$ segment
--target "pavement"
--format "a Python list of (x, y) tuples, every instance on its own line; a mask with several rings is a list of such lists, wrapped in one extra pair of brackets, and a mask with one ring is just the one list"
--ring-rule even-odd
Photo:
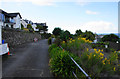
[(43, 39), (45, 40), (39, 40), (41, 41), (25, 44), (21, 45), (17, 47), (11, 52), (9, 52), (13, 54), (11, 56), (7, 56), (7, 59), (4, 55), (3, 57), (2, 68), (2, 75), (3, 79), (20, 79), (24, 78), (27, 79), (31, 78), (35, 79), (48, 78), (53, 79), (53, 76), (51, 72), (50, 73), (49, 62), (49, 54), (48, 49), (49, 47), (47, 43), (47, 39)]

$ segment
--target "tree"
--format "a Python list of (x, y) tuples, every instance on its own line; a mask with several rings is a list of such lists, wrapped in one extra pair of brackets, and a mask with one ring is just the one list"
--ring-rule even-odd
[(43, 31), (43, 26), (39, 25), (37, 25), (36, 29), (39, 29), (39, 33), (42, 29)]
[(48, 29), (48, 26), (43, 26), (43, 30), (45, 34), (47, 30), (48, 31), (47, 27)]
[(54, 28), (53, 32), (52, 32), (55, 36), (59, 36), (60, 35), (62, 31), (61, 28)]
[(108, 34), (110, 35), (106, 35), (101, 39), (103, 42), (108, 41), (115, 42), (119, 40), (119, 37), (117, 35), (113, 34)]
[(67, 39), (70, 39), (68, 38), (72, 36), (71, 35), (69, 31), (67, 29), (66, 31), (62, 31), (60, 35), (60, 39), (61, 39), (67, 42)]
[(77, 29), (75, 35), (78, 36), (82, 34), (82, 31), (79, 29), (78, 31)]
[(82, 37), (86, 37), (84, 38), (91, 40), (89, 41), (94, 41), (95, 39), (95, 34), (92, 34), (94, 33), (90, 31), (86, 31), (86, 32), (82, 34)]

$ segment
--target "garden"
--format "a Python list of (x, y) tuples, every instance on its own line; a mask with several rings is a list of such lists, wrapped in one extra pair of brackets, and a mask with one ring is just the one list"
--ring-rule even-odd
[[(63, 39), (60, 39), (62, 38), (58, 36), (55, 41), (54, 44), (51, 44), (49, 48), (50, 60), (50, 62), (49, 60), (51, 70), (53, 73), (55, 77), (64, 77), (75, 78), (73, 74), (73, 72), (75, 73), (78, 78), (86, 78), (86, 77), (79, 69), (70, 58), (69, 55), (76, 61), (79, 66), (81, 66), (86, 73), (92, 78), (112, 77), (119, 77), (120, 71), (120, 64), (119, 59), (120, 61), (120, 55), (119, 51), (114, 51), (114, 50), (109, 52), (109, 54), (105, 54), (104, 50), (103, 49), (99, 49), (94, 47), (93, 49), (92, 45), (92, 41), (94, 40), (86, 38), (82, 35), (77, 35), (77, 36), (73, 38), (71, 35), (71, 37), (69, 36)], [(65, 35), (61, 35), (59, 36), (63, 36)], [(52, 38), (51, 36), (50, 41)], [(50, 42), (49, 39), (48, 41)], [(63, 49), (60, 48), (62, 47)]]

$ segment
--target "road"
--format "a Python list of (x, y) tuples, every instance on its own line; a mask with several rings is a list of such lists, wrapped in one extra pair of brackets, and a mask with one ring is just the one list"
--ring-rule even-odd
[(13, 49), (15, 50), (10, 53), (14, 54), (12, 56), (8, 56), (8, 58), (3, 60), (2, 65), (2, 70), (3, 68), (2, 73), (3, 79), (15, 77), (21, 77), (20, 79), (24, 77), (29, 77), (31, 79), (31, 78), (50, 77), (52, 78), (53, 77), (51, 71), (50, 73), (49, 63), (48, 65), (49, 61), (49, 56), (48, 49), (49, 47), (47, 43), (47, 42), (46, 38), (45, 40), (41, 40), (37, 42), (25, 44), (17, 47), (18, 48)]

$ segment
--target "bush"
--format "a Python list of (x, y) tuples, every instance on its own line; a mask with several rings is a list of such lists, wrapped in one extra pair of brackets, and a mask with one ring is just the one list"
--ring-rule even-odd
[(52, 44), (49, 48), (48, 51), (50, 52), (52, 49), (57, 47), (57, 45), (56, 44)]
[(56, 77), (71, 77), (69, 78), (73, 77), (72, 72), (74, 71), (76, 73), (79, 71), (77, 66), (73, 63), (69, 56), (69, 54), (73, 57), (76, 62), (80, 62), (78, 57), (72, 54), (67, 51), (65, 51), (58, 47), (54, 47), (57, 45), (53, 44), (55, 45), (51, 45), (49, 48), (51, 60), (50, 58), (50, 67), (52, 71)]
[(72, 37), (69, 41), (68, 40), (66, 44), (64, 40), (62, 43), (62, 47), (67, 50), (76, 54), (77, 55), (81, 54), (79, 53), (85, 50), (84, 49), (91, 47), (89, 45), (89, 43), (93, 42), (85, 39), (87, 38), (83, 38), (79, 37), (79, 38), (73, 40)]
[(58, 46), (62, 45), (61, 44), (61, 40), (60, 37), (58, 37), (56, 38), (54, 43)]
[(105, 76), (101, 74), (104, 74), (108, 76), (111, 75), (115, 73), (115, 69), (117, 69), (116, 64), (118, 64), (117, 61), (118, 61), (118, 57), (117, 54), (116, 54), (112, 52), (111, 55), (106, 58), (102, 52), (104, 51), (102, 50), (98, 49), (100, 50), (95, 49), (91, 51), (90, 49), (92, 49), (88, 46), (91, 44), (89, 44), (91, 41), (84, 39), (86, 38), (80, 38), (80, 37), (77, 39), (73, 39), (75, 40), (70, 39), (67, 43), (64, 41), (62, 43), (62, 47), (69, 51), (73, 53), (78, 54), (78, 55), (80, 58), (80, 64), (83, 69), (90, 75), (93, 77), (96, 77)]
[(49, 37), (48, 42), (48, 44), (52, 44), (52, 39), (53, 38)]

